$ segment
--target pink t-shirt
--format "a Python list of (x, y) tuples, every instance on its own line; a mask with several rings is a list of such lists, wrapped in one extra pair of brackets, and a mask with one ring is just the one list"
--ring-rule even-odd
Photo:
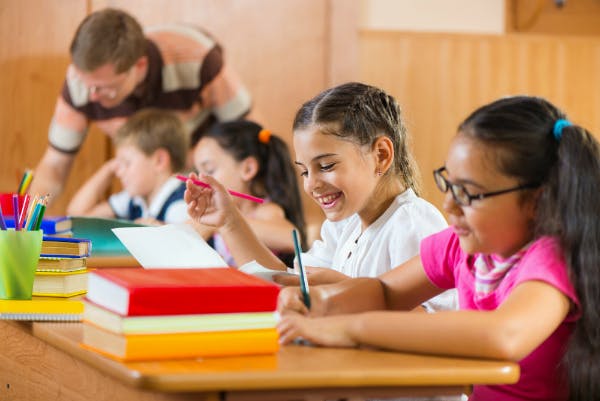
[(569, 297), (574, 306), (565, 319), (551, 335), (533, 351), (519, 362), (521, 372), (519, 381), (514, 385), (475, 386), (469, 400), (486, 400), (505, 401), (528, 400), (568, 400), (568, 389), (565, 372), (561, 364), (569, 337), (580, 314), (579, 302), (568, 276), (567, 266), (556, 240), (550, 237), (543, 237), (535, 240), (522, 257), (521, 261), (506, 274), (497, 288), (485, 297), (478, 300), (475, 295), (474, 256), (464, 253), (459, 245), (459, 237), (449, 228), (424, 239), (421, 243), (421, 251), (420, 256), (427, 276), (435, 285), (443, 289), (457, 288), (460, 310), (495, 310), (509, 295), (514, 288), (521, 283), (532, 280), (543, 281), (555, 287)]

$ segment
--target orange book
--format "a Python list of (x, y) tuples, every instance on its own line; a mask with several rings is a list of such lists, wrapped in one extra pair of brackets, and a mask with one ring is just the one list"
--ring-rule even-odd
[(88, 323), (83, 323), (83, 341), (82, 346), (117, 360), (126, 361), (141, 361), (167, 359), (176, 359), (270, 354), (275, 354), (279, 350), (278, 335), (276, 328), (266, 329), (231, 331), (136, 335), (119, 335), (105, 330)]

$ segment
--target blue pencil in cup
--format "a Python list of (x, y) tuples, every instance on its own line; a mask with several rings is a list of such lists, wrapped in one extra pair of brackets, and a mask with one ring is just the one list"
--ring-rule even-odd
[(297, 260), (300, 273), (300, 287), (303, 297), (303, 301), (306, 307), (309, 309), (311, 308), (311, 302), (310, 298), (308, 281), (306, 273), (301, 260), (301, 252), (297, 230), (294, 229), (292, 232), (293, 240), (294, 244), (295, 254)]
[(0, 228), (1, 230), (6, 231), (7, 229), (6, 222), (4, 218), (4, 216), (1, 205), (0, 206)]

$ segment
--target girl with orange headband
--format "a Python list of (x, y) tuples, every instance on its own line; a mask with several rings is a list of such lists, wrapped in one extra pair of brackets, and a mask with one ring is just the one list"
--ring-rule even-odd
[[(294, 252), (290, 231), (296, 227), (305, 239), (305, 225), (297, 179), (287, 145), (277, 136), (270, 131), (251, 121), (239, 120), (215, 124), (202, 134), (193, 151), (194, 165), (199, 173), (212, 176), (231, 190), (267, 199), (267, 202), (260, 204), (237, 198), (233, 200), (243, 215), (251, 225), (259, 240), (276, 254), (285, 263), (291, 263)], [(236, 260), (217, 228), (202, 226), (198, 228), (230, 266), (240, 265), (244, 263)]]

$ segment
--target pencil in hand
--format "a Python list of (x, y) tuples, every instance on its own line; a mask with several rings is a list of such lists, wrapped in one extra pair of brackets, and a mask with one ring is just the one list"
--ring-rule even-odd
[[(244, 199), (259, 203), (264, 203), (264, 199), (260, 198), (247, 194), (238, 192), (231, 190), (227, 190), (230, 195)], [(175, 177), (181, 181), (186, 182), (190, 178), (194, 184), (206, 188), (212, 188), (208, 183), (198, 180), (182, 175), (176, 175)]]

